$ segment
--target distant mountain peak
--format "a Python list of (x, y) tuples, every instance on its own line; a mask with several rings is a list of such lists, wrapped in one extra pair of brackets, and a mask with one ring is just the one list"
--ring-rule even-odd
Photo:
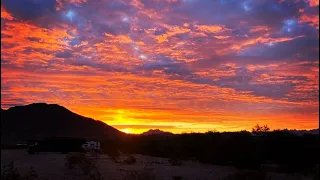
[(173, 134), (171, 132), (161, 131), (163, 130), (157, 129), (151, 129), (147, 131), (142, 133), (141, 135), (164, 135)]

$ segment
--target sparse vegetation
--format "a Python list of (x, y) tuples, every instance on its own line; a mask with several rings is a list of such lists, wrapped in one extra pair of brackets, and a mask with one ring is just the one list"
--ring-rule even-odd
[(14, 167), (14, 163), (12, 160), (12, 162), (8, 164), (3, 166), (3, 172), (1, 174), (1, 179), (4, 180), (19, 180), (21, 179), (18, 169)]
[(166, 136), (135, 136), (122, 140), (119, 146), (121, 151), (126, 153), (137, 154), (176, 159), (185, 160), (192, 158), (196, 161), (203, 163), (228, 166), (233, 166), (242, 169), (249, 169), (256, 170), (260, 169), (262, 164), (270, 163), (278, 165), (276, 172), (297, 173), (313, 173), (312, 169), (318, 162), (319, 155), (317, 152), (320, 150), (319, 145), (319, 135), (302, 135), (300, 136), (293, 134), (286, 130), (278, 130), (270, 131), (267, 125), (262, 126), (258, 125), (253, 128), (253, 133), (247, 131), (235, 132), (225, 132), (221, 133), (217, 132), (183, 134)]
[(13, 161), (8, 164), (3, 166), (3, 170), (1, 174), (1, 180), (34, 180), (38, 178), (38, 174), (37, 173), (31, 166), (29, 170), (25, 175), (23, 175), (21, 176), (18, 170), (14, 165), (14, 163)]
[(131, 155), (127, 157), (123, 162), (125, 164), (132, 165), (130, 164), (135, 164), (137, 161), (135, 157)]
[(33, 167), (30, 167), (27, 173), (24, 177), (24, 180), (34, 180), (38, 178), (38, 174), (37, 173), (34, 169)]
[(83, 161), (86, 157), (85, 153), (70, 153), (66, 155), (65, 161), (65, 165), (68, 169), (72, 169), (77, 165), (81, 163), (81, 161)]
[(171, 158), (167, 161), (173, 166), (181, 166), (182, 165), (182, 161), (177, 158)]
[(100, 171), (98, 169), (96, 159), (97, 161), (96, 157), (95, 159), (89, 157), (84, 153), (71, 153), (66, 155), (65, 166), (69, 169), (71, 169), (77, 166), (78, 167), (79, 167), (84, 175), (88, 175), (92, 180), (101, 180), (102, 178)]
[(100, 171), (96, 168), (95, 168), (88, 173), (90, 174), (88, 174), (90, 179), (93, 180), (103, 180), (103, 178)]
[(89, 175), (90, 172), (94, 170), (96, 170), (97, 166), (96, 168), (96, 162), (92, 159), (87, 157), (83, 159), (79, 162), (78, 166), (81, 168), (81, 169), (83, 173), (83, 174), (88, 175)]
[(141, 170), (143, 171), (127, 171), (124, 175), (122, 179), (123, 180), (153, 180), (155, 179), (155, 175), (151, 172), (146, 170)]

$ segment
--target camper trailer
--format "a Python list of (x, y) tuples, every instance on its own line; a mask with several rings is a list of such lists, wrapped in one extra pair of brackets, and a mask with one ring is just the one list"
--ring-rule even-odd
[(100, 151), (100, 142), (92, 141), (87, 141), (86, 143), (82, 145), (82, 147), (84, 150), (85, 151)]

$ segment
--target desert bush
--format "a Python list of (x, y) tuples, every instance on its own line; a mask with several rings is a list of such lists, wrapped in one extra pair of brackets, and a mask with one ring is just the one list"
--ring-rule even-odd
[[(93, 174), (99, 174), (96, 164), (97, 164), (96, 159), (93, 159), (89, 157), (84, 153), (71, 153), (66, 155), (65, 166), (69, 169), (71, 169), (77, 166), (82, 170), (83, 174), (93, 176)], [(97, 177), (99, 176), (94, 176)]]
[(240, 171), (230, 175), (223, 180), (269, 180), (272, 178), (268, 176), (266, 172), (256, 171)]
[(72, 169), (82, 161), (87, 158), (85, 154), (86, 153), (70, 153), (66, 155), (65, 161), (65, 165), (68, 169)]
[(22, 179), (17, 168), (14, 167), (14, 163), (13, 161), (8, 164), (3, 166), (3, 172), (1, 174), (1, 179), (4, 180), (18, 180)]
[(24, 180), (33, 180), (38, 178), (38, 174), (37, 173), (34, 169), (33, 167), (30, 167), (27, 173), (24, 177)]
[(78, 165), (81, 169), (83, 173), (83, 174), (88, 175), (89, 175), (90, 172), (97, 169), (96, 164), (96, 162), (94, 160), (87, 157), (86, 158), (81, 160)]
[(122, 178), (122, 180), (153, 180), (155, 179), (155, 175), (149, 171), (145, 170), (141, 171), (127, 171)]
[(13, 161), (8, 164), (3, 166), (3, 170), (1, 174), (1, 180), (33, 180), (38, 178), (38, 175), (36, 171), (31, 167), (30, 168), (26, 175), (21, 176), (17, 168), (15, 168), (14, 163)]
[(172, 176), (172, 179), (175, 180), (182, 180), (182, 176)]
[(182, 161), (177, 158), (171, 158), (167, 161), (173, 166), (181, 166), (182, 165)]
[(125, 164), (130, 164), (128, 165), (135, 164), (137, 161), (135, 157), (130, 155), (131, 156), (129, 156), (122, 162)]
[(96, 167), (94, 170), (93, 168), (93, 170), (89, 172), (89, 178), (92, 180), (103, 180), (102, 176), (100, 172)]

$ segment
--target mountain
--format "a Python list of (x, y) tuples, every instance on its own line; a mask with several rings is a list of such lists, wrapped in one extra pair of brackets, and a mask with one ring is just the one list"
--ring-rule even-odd
[(172, 135), (172, 133), (159, 130), (160, 129), (151, 129), (147, 131), (140, 134), (145, 136), (152, 135)]
[(103, 140), (107, 138), (115, 138), (123, 136), (125, 134), (102, 122), (76, 114), (61, 106), (56, 104), (35, 103), (24, 106), (17, 106), (10, 108), (7, 110), (1, 110), (2, 140), (2, 144), (10, 144), (25, 140), (37, 140), (49, 137), (76, 137), (94, 140)]

